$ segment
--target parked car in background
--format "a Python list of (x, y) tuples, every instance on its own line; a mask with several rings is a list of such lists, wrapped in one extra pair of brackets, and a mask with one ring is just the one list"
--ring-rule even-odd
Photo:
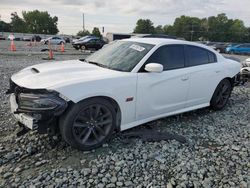
[(213, 46), (217, 43), (215, 42), (209, 42), (209, 41), (205, 43), (206, 46), (215, 47)]
[(75, 42), (83, 41), (89, 38), (93, 38), (97, 39), (99, 38), (94, 36), (88, 35), (77, 39), (73, 39), (72, 44), (77, 43)]
[(227, 43), (217, 43), (213, 45), (215, 47), (213, 49), (220, 53), (226, 53), (226, 48), (227, 48), (229, 44)]
[(92, 38), (88, 38), (84, 40), (79, 40), (75, 42), (72, 44), (74, 48), (78, 50), (79, 49), (83, 50), (92, 49), (98, 50), (102, 48), (106, 43), (106, 42), (101, 39), (97, 38), (96, 38), (90, 37)]
[(11, 34), (6, 38), (9, 40), (11, 40), (20, 41), (22, 38), (18, 36), (13, 35), (15, 34)]
[(228, 101), (234, 86), (235, 77), (240, 71), (241, 67), (240, 63), (226, 58), (210, 48), (203, 45), (190, 42), (170, 39), (142, 38), (132, 38), (114, 42), (84, 59), (41, 64), (28, 67), (13, 75), (10, 80), (10, 90), (9, 88), (11, 111), (22, 127), (28, 129), (36, 129), (39, 133), (43, 133), (60, 131), (62, 137), (68, 144), (81, 150), (91, 150), (99, 147), (109, 139), (115, 131), (119, 132), (161, 118), (209, 106), (216, 111), (224, 108)]
[(69, 37), (63, 37), (63, 39), (64, 39), (66, 43), (70, 43), (71, 42)]
[(226, 48), (226, 52), (230, 54), (250, 54), (250, 44), (242, 44), (238, 45), (229, 47)]
[(31, 41), (32, 40), (32, 36), (24, 36), (22, 39), (22, 41)]
[(238, 45), (240, 45), (240, 43), (229, 43), (227, 47), (232, 47)]
[(32, 37), (32, 41), (40, 42), (42, 38), (38, 35), (33, 35)]
[(54, 37), (50, 37), (46, 39), (42, 39), (41, 41), (43, 44), (47, 44), (58, 45), (63, 43), (64, 44), (65, 44), (65, 40), (61, 37), (55, 36)]
[(7, 38), (9, 40), (15, 40), (15, 35), (14, 34), (10, 34)]
[(4, 36), (2, 35), (0, 35), (0, 40), (6, 40)]

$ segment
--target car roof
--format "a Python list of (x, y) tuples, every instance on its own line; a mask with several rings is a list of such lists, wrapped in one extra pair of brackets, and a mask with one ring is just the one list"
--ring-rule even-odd
[(206, 46), (206, 45), (193, 42), (186, 41), (182, 40), (173, 39), (161, 38), (131, 38), (127, 39), (123, 39), (122, 41), (129, 41), (143, 43), (157, 45), (170, 44), (174, 44), (191, 45), (201, 47), (209, 50), (212, 51), (214, 51), (210, 49), (212, 48)]

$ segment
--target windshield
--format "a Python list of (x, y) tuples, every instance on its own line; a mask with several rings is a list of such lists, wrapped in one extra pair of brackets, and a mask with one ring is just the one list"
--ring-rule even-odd
[(132, 71), (132, 70), (140, 61), (154, 46), (154, 45), (129, 41), (117, 41), (107, 45), (100, 50), (96, 52), (88, 57), (86, 59), (87, 62), (93, 62), (98, 64), (105, 65), (102, 67), (106, 67), (110, 69), (128, 72)]

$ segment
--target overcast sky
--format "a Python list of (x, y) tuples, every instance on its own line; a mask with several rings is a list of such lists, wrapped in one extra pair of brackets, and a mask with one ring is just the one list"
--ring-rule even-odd
[(238, 18), (244, 21), (246, 26), (250, 26), (250, 0), (41, 0), (40, 2), (35, 0), (0, 0), (0, 10), (1, 20), (8, 22), (10, 21), (10, 16), (11, 12), (16, 12), (21, 15), (22, 10), (28, 11), (37, 9), (43, 11), (48, 11), (50, 15), (59, 17), (58, 25), (60, 33), (69, 34), (76, 34), (76, 32), (82, 29), (82, 13), (85, 12), (85, 28), (91, 31), (94, 26), (101, 28), (103, 25), (105, 28), (105, 32), (121, 32), (123, 33), (132, 32), (136, 22), (140, 18), (147, 18), (153, 21), (155, 26), (160, 25), (172, 24), (175, 18), (182, 15), (195, 16), (202, 18), (204, 17), (216, 15), (219, 13), (226, 13), (229, 18)]

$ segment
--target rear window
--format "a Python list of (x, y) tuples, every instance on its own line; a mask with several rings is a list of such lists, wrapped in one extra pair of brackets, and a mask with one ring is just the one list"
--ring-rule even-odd
[(216, 56), (215, 54), (210, 51), (199, 47), (193, 46), (187, 46), (186, 49), (187, 54), (188, 58), (188, 66), (194, 66), (206, 64), (213, 63), (217, 61)]

